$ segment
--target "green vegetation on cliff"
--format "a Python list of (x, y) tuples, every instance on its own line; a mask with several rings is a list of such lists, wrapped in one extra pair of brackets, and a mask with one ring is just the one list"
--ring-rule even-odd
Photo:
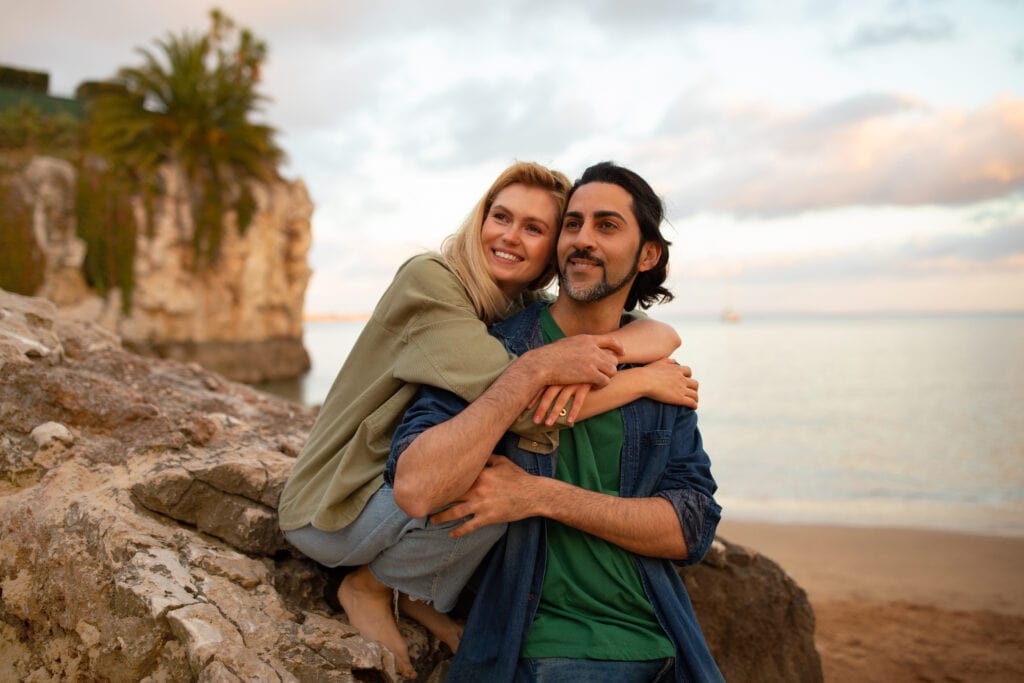
[[(193, 236), (193, 267), (197, 270), (217, 262), (227, 213), (234, 212), (236, 226), (244, 233), (257, 208), (248, 183), (273, 179), (284, 154), (275, 141), (275, 129), (251, 120), (267, 99), (258, 92), (260, 70), (268, 51), (265, 43), (214, 8), (206, 34), (186, 32), (155, 41), (155, 50), (140, 48), (142, 64), (123, 68), (109, 81), (82, 83), (72, 103), (85, 109), (84, 123), (67, 110), (41, 111), (38, 102), (48, 99), (46, 74), (7, 69), (0, 74), (9, 88), (0, 104), (0, 267), (4, 289), (32, 294), (41, 282), (40, 256), (34, 246), (30, 213), (11, 176), (36, 153), (66, 158), (77, 166), (76, 211), (78, 235), (88, 244), (83, 270), (88, 283), (101, 293), (119, 286), (125, 306), (130, 306), (136, 233), (152, 229), (153, 200), (163, 189), (158, 169), (169, 162), (182, 170), (192, 210)], [(132, 199), (142, 200), (149, 225), (137, 225)]]
[[(210, 12), (211, 25), (205, 36), (187, 32), (156, 41), (158, 53), (140, 48), (143, 65), (121, 69), (114, 81), (123, 88), (99, 94), (90, 104), (89, 135), (91, 145), (101, 156), (128, 170), (141, 183), (155, 174), (162, 163), (177, 163), (186, 175), (193, 213), (196, 266), (216, 261), (222, 236), (224, 212), (251, 203), (247, 181), (272, 179), (283, 154), (274, 141), (274, 129), (250, 120), (266, 99), (257, 92), (260, 68), (266, 56), (267, 46), (245, 29), (237, 29), (233, 21), (216, 9)], [(237, 220), (243, 230), (249, 221)]]

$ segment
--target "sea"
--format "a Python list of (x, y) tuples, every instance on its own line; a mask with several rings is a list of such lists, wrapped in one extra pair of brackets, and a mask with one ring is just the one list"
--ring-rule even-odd
[[(1024, 538), (1024, 314), (784, 316), (780, 315), (747, 316), (735, 323), (713, 317), (653, 315), (675, 326), (683, 341), (673, 358), (691, 367), (700, 384), (699, 425), (719, 488), (717, 496), (726, 517), (734, 520), (937, 529)], [(312, 370), (300, 380), (259, 385), (263, 389), (309, 405), (321, 404), (364, 322), (307, 322), (303, 340), (312, 357)]]

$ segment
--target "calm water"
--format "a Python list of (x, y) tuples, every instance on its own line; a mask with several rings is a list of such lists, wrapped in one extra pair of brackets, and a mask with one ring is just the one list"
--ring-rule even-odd
[[(716, 319), (670, 318), (684, 340), (675, 358), (692, 367), (701, 384), (700, 424), (719, 487), (719, 500), (731, 518), (938, 528), (1024, 536), (1024, 316), (752, 318), (726, 325)], [(308, 404), (321, 403), (363, 323), (308, 323), (304, 339), (313, 359), (313, 369), (303, 380), (270, 388)]]

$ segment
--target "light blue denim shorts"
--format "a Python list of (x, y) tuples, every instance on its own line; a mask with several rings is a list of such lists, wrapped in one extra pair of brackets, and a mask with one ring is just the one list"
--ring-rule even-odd
[(284, 533), (287, 540), (305, 555), (327, 567), (368, 565), (375, 577), (383, 583), (414, 598), (432, 603), (437, 611), (448, 612), (453, 608), (460, 593), (486, 554), (507, 528), (506, 524), (486, 526), (464, 537), (452, 539), (448, 533), (463, 523), (464, 519), (438, 524), (429, 523), (429, 518), (411, 519), (395, 504), (392, 487), (384, 485), (371, 497), (363, 511), (353, 523), (337, 531), (323, 531), (310, 525)]

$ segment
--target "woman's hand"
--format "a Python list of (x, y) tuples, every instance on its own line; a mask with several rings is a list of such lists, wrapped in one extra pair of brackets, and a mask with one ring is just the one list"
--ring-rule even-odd
[[(538, 393), (531, 405), (538, 404), (534, 416), (534, 421), (537, 425), (543, 422), (548, 426), (553, 426), (559, 417), (565, 416), (569, 425), (574, 424), (586, 399), (592, 388), (591, 384), (574, 384), (570, 385), (552, 385)], [(566, 408), (572, 400), (572, 407)]]
[(692, 378), (691, 369), (687, 366), (680, 365), (671, 359), (666, 358), (653, 362), (639, 368), (643, 372), (645, 383), (644, 396), (660, 402), (678, 405), (694, 409), (698, 408), (698, 381)]

